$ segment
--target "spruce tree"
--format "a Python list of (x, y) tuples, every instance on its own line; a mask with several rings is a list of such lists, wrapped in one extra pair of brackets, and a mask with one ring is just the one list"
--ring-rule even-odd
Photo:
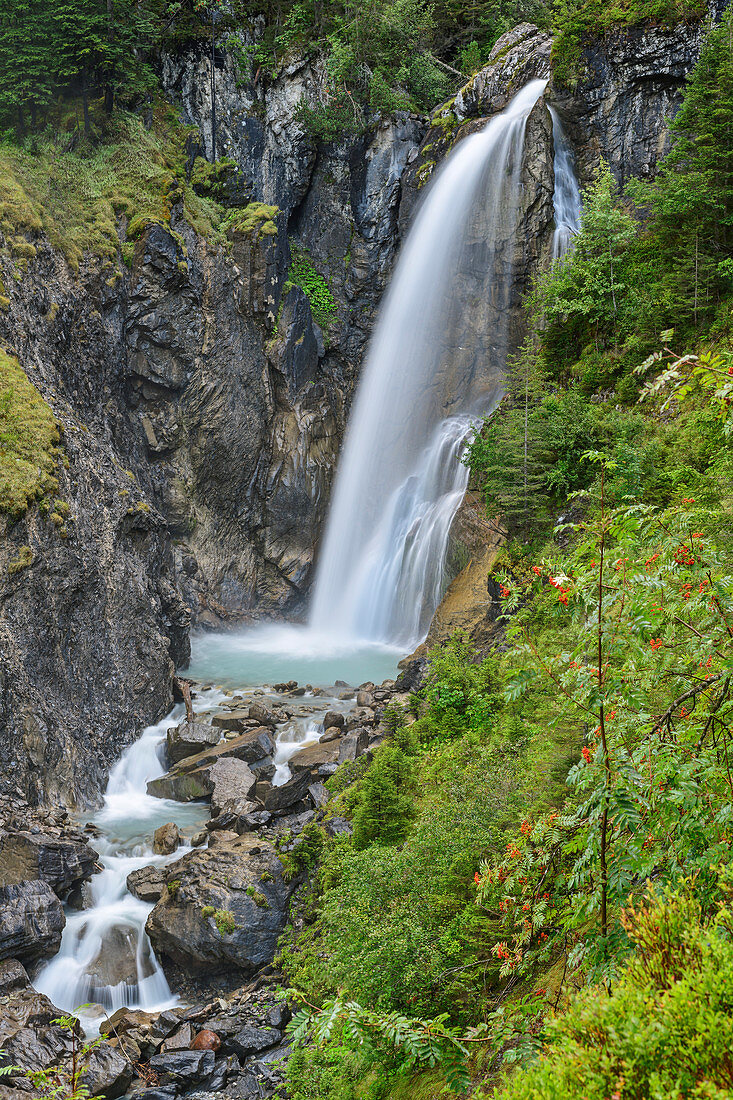
[(395, 742), (386, 742), (377, 752), (369, 769), (361, 782), (360, 801), (354, 816), (354, 844), (357, 849), (362, 849), (375, 842), (388, 845), (399, 843), (404, 837), (414, 812), (414, 802), (410, 795), (413, 769), (409, 758)]

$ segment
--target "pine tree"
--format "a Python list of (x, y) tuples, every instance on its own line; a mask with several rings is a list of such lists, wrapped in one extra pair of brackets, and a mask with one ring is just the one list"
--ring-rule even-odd
[(361, 783), (360, 802), (354, 817), (354, 844), (357, 849), (362, 849), (375, 842), (390, 845), (399, 843), (404, 837), (414, 812), (414, 803), (410, 793), (413, 769), (409, 758), (395, 742), (388, 742), (381, 746)]
[(546, 474), (542, 456), (543, 444), (536, 411), (544, 390), (544, 384), (539, 367), (535, 338), (529, 338), (510, 367), (506, 382), (507, 393), (504, 405), (492, 417), (486, 418), (468, 449), (465, 459), (484, 498), (487, 515), (500, 518), (501, 525), (528, 538), (542, 505)]
[(50, 24), (49, 5), (42, 0), (3, 0), (0, 11), (0, 117), (14, 122), (21, 136), (29, 123), (34, 126), (38, 114), (50, 101), (53, 93), (54, 55)]

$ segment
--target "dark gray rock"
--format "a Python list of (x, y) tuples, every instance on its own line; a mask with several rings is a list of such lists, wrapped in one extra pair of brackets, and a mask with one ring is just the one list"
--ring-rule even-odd
[(339, 711), (329, 710), (324, 714), (322, 724), (324, 730), (335, 727), (339, 728), (343, 728), (345, 721), (345, 717), (343, 713)]
[(244, 1058), (261, 1052), (280, 1043), (281, 1039), (281, 1032), (274, 1028), (261, 1028), (250, 1026), (246, 1026), (241, 1029), (229, 1040), (229, 1044), (240, 1057)]
[(25, 832), (0, 834), (0, 886), (15, 885), (31, 880), (41, 880), (47, 883), (60, 897), (64, 897), (69, 891), (91, 877), (98, 857), (96, 852), (85, 843), (45, 834)]
[(309, 785), (312, 781), (310, 770), (303, 770), (298, 772), (284, 784), (280, 786), (261, 789), (259, 782), (257, 788), (258, 796), (264, 804), (265, 809), (276, 815), (286, 812), (298, 803), (307, 793)]
[(102, 1097), (106, 1100), (114, 1100), (125, 1093), (133, 1078), (133, 1070), (128, 1060), (118, 1051), (106, 1043), (101, 1043), (90, 1053), (87, 1067), (80, 1081), (88, 1089), (90, 1098)]
[[(16, 1065), (28, 1070), (40, 1070), (55, 1066), (64, 1067), (69, 1073), (72, 1062), (72, 1040), (68, 1031), (53, 1023), (62, 1013), (49, 999), (28, 985), (14, 990), (3, 996), (2, 1012), (0, 1016), (0, 1048), (4, 1065)], [(103, 1095), (113, 1100), (124, 1093), (133, 1076), (128, 1061), (103, 1041), (90, 1053), (88, 1068), (82, 1079), (92, 1097)], [(18, 1078), (12, 1076), (4, 1080), (13, 1084)]]
[(133, 870), (127, 877), (126, 883), (128, 891), (136, 897), (145, 902), (156, 902), (165, 888), (166, 882), (163, 869), (154, 865), (149, 865), (144, 867)]
[[(162, 897), (148, 917), (146, 929), (158, 956), (168, 957), (181, 966), (210, 973), (235, 968), (249, 974), (271, 960), (287, 916), (289, 901), (294, 885), (283, 880), (281, 864), (272, 845), (251, 834), (244, 834), (235, 841), (205, 850), (197, 849), (166, 867), (167, 879), (181, 883), (174, 894)], [(225, 916), (217, 927), (216, 912)]]
[(221, 739), (221, 731), (212, 725), (202, 721), (187, 721), (168, 731), (166, 740), (168, 758), (174, 764), (186, 758), (218, 744)]
[(0, 886), (0, 959), (16, 958), (25, 963), (52, 956), (58, 951), (65, 922), (64, 913), (59, 899), (46, 882), (38, 880), (12, 885)]
[(149, 1063), (150, 1067), (163, 1084), (172, 1082), (183, 1085), (187, 1088), (195, 1084), (204, 1084), (210, 1079), (214, 1069), (215, 1057), (214, 1053), (210, 1051), (194, 1051), (188, 1050), (167, 1052), (158, 1054), (152, 1057)]
[(686, 76), (698, 58), (704, 31), (702, 25), (684, 23), (672, 28), (652, 26), (623, 29), (615, 28), (590, 43), (582, 50), (579, 81), (570, 89), (552, 84), (549, 94), (560, 115), (576, 154), (577, 165), (583, 184), (589, 184), (601, 158), (607, 162), (618, 180), (623, 183), (632, 176), (652, 176), (669, 145), (669, 126), (679, 107)]

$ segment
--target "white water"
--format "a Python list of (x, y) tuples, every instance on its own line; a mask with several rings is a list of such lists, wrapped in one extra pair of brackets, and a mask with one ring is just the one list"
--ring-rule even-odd
[[(180, 707), (160, 723), (146, 729), (138, 741), (127, 750), (111, 771), (102, 809), (91, 819), (101, 832), (93, 841), (104, 870), (90, 879), (90, 907), (79, 911), (68, 910), (60, 951), (38, 974), (33, 984), (59, 1008), (73, 1012), (83, 1005), (100, 1005), (109, 1015), (124, 1004), (157, 1011), (176, 1003), (144, 930), (145, 922), (153, 905), (140, 901), (127, 892), (126, 877), (132, 870), (151, 864), (161, 865), (179, 857), (191, 848), (181, 847), (170, 857), (152, 854), (152, 835), (158, 826), (174, 820), (185, 835), (198, 831), (209, 812), (203, 804), (186, 804), (155, 798), (146, 794), (146, 782), (166, 771), (160, 747), (167, 730), (182, 720), (183, 713)], [(223, 697), (220, 692), (208, 692), (195, 701), (198, 710), (213, 706)], [(93, 1007), (89, 1011), (78, 1013), (84, 1022), (93, 1028), (101, 1013)]]
[(572, 150), (555, 108), (549, 107), (553, 124), (555, 184), (553, 198), (555, 218), (555, 230), (553, 235), (552, 250), (553, 261), (560, 258), (572, 247), (574, 237), (580, 227), (581, 197), (578, 182), (575, 174)]
[[(529, 83), (483, 131), (462, 141), (436, 175), (404, 247), (377, 323), (347, 429), (317, 572), (309, 624), (313, 630), (356, 641), (396, 643), (408, 650), (423, 640), (443, 588), (443, 560), (450, 526), (465, 490), (468, 473), (460, 461), (472, 416), (493, 410), (500, 396), (506, 344), (505, 319), (509, 278), (499, 276), (501, 257), (496, 243), (513, 239), (516, 230), (525, 121), (546, 85), (540, 80)], [(495, 331), (491, 332), (492, 360), (475, 365), (472, 348), (451, 346), (451, 337), (465, 334), (456, 283), (467, 274), (497, 306)], [(478, 249), (468, 233), (478, 209), (486, 231)]]

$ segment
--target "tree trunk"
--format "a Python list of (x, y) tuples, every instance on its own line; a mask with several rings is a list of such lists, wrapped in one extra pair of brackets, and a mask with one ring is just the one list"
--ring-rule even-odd
[[(110, 56), (110, 61), (107, 73), (107, 78), (105, 87), (104, 106), (105, 111), (109, 116), (112, 112), (114, 107), (114, 64)], [(111, 49), (114, 37), (114, 0), (107, 0), (107, 38), (110, 49), (110, 55), (112, 51)]]
[(84, 124), (84, 131), (86, 135), (89, 135), (91, 131), (91, 127), (89, 113), (88, 96), (86, 78), (86, 74), (82, 72), (82, 81), (81, 85), (82, 89), (82, 100)]
[(214, 11), (212, 7), (211, 20), (211, 99), (212, 123), (212, 163), (216, 162), (216, 94), (215, 61), (215, 34)]

